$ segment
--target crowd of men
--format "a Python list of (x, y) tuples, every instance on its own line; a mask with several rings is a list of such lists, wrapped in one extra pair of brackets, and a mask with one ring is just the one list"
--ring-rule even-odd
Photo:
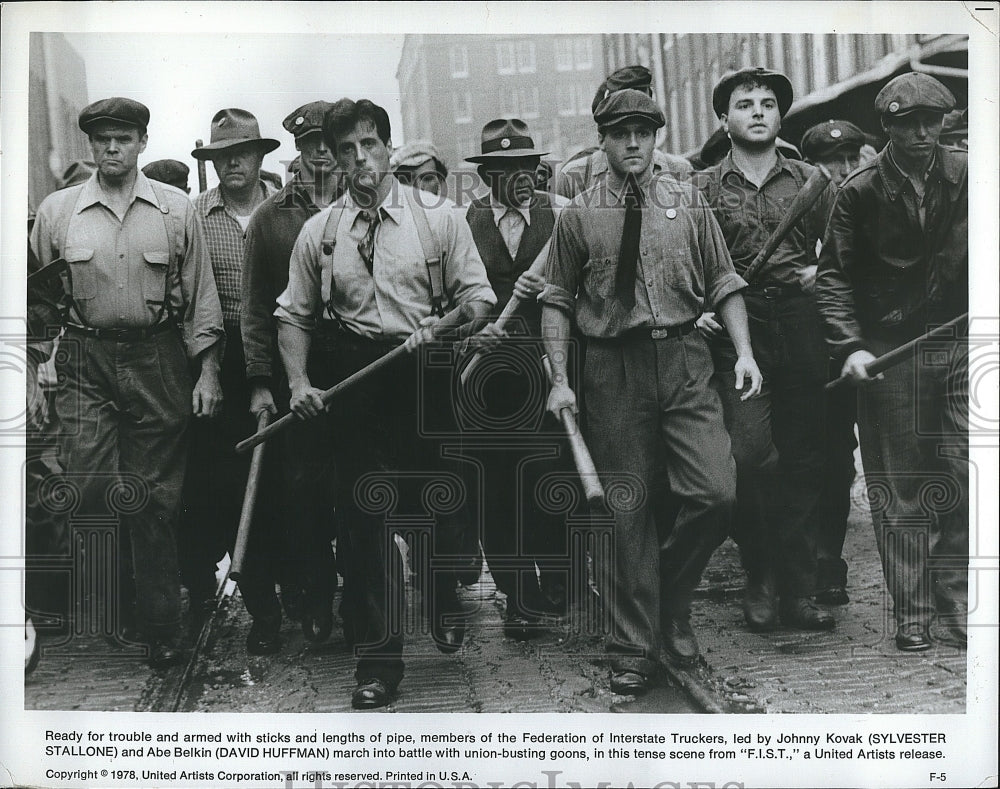
[[(504, 637), (530, 640), (596, 589), (602, 606), (612, 691), (643, 694), (665, 660), (691, 665), (700, 653), (690, 622), (692, 595), (713, 552), (730, 535), (738, 544), (747, 574), (743, 608), (748, 629), (833, 629), (835, 608), (849, 602), (843, 547), (854, 475), (855, 421), (900, 651), (927, 650), (935, 639), (965, 644), (968, 549), (967, 347), (962, 330), (934, 339), (934, 360), (911, 347), (896, 366), (881, 369), (876, 358), (967, 312), (967, 153), (938, 142), (956, 99), (937, 79), (912, 72), (889, 81), (875, 99), (886, 146), (848, 121), (832, 120), (809, 129), (796, 152), (777, 137), (794, 95), (787, 76), (762, 67), (723, 75), (711, 97), (722, 130), (693, 164), (655, 147), (666, 118), (651, 96), (649, 71), (636, 65), (611, 74), (593, 99), (596, 147), (554, 168), (520, 119), (500, 118), (484, 125), (479, 152), (468, 152), (484, 187), (474, 196), (448, 195), (448, 169), (433, 144), (416, 141), (393, 151), (388, 113), (368, 99), (310, 102), (282, 121), (299, 153), (291, 180), (275, 187), (261, 170), (264, 155), (280, 146), (245, 109), (222, 109), (211, 119), (209, 143), (190, 152), (215, 167), (219, 185), (188, 199), (187, 166), (169, 159), (137, 167), (147, 141), (148, 108), (126, 97), (95, 101), (78, 118), (94, 155), (80, 182), (51, 194), (38, 209), (30, 240), (29, 314), (36, 363), (45, 362), (59, 333), (54, 404), (59, 465), (29, 465), (29, 545), (66, 544), (42, 493), (47, 476), (60, 474), (76, 489), (75, 513), (116, 517), (118, 586), (110, 617), (114, 642), (146, 644), (150, 666), (164, 668), (184, 660), (181, 586), (197, 623), (214, 609), (217, 563), (233, 548), (247, 484), (260, 488), (238, 586), (253, 623), (246, 641), (250, 655), (278, 653), (283, 616), (298, 621), (312, 642), (331, 636), (339, 573), (341, 634), (357, 655), (353, 707), (364, 710), (389, 704), (402, 680), (406, 574), (419, 587), (433, 642), (445, 654), (462, 648), (466, 615), (456, 590), (479, 579), (483, 556), (505, 601)], [(568, 505), (552, 485), (580, 486), (560, 420), (576, 416), (608, 497), (594, 521), (611, 525), (608, 543), (594, 542), (589, 562), (570, 548)], [(268, 441), (258, 476), (236, 445), (276, 418), (292, 414)], [(29, 575), (29, 609), (61, 611), (37, 572)], [(818, 172), (828, 180), (800, 210)], [(411, 524), (405, 559), (395, 534)]]

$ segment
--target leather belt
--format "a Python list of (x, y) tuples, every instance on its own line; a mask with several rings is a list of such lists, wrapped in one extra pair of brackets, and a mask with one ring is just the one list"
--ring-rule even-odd
[(747, 287), (745, 291), (748, 295), (761, 296), (767, 299), (775, 299), (803, 295), (801, 289), (793, 285), (779, 284), (771, 284), (767, 285), (751, 285)]
[(108, 328), (86, 327), (71, 324), (66, 326), (67, 333), (93, 337), (99, 339), (121, 342), (128, 342), (141, 341), (162, 333), (174, 327), (171, 322), (162, 322), (149, 327), (133, 328)]
[(592, 339), (609, 341), (639, 339), (645, 339), (658, 340), (679, 338), (693, 331), (696, 327), (696, 320), (691, 320), (681, 324), (669, 327), (659, 326), (644, 326), (631, 329), (616, 337), (596, 338)]

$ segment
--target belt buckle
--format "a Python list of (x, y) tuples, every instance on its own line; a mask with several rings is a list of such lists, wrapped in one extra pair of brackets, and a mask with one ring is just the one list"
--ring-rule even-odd
[(782, 294), (782, 289), (776, 286), (765, 286), (762, 290), (763, 295), (767, 298), (776, 298)]
[(671, 336), (671, 329), (653, 328), (650, 333), (651, 339), (665, 339)]

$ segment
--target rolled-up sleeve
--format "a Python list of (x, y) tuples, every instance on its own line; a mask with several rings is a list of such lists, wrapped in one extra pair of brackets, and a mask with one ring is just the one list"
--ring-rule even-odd
[(705, 309), (712, 309), (730, 295), (747, 287), (746, 281), (736, 273), (721, 229), (713, 213), (703, 195), (696, 189), (692, 189), (693, 212), (696, 217), (705, 283)]
[[(327, 212), (323, 212), (305, 224), (296, 241), (289, 262), (289, 278), (287, 287), (277, 300), (277, 308), (273, 314), (278, 321), (297, 326), (307, 331), (312, 331), (322, 307), (322, 284), (320, 246), (321, 241), (317, 233), (321, 234), (326, 222)], [(320, 222), (318, 232), (315, 221), (318, 217)]]
[(440, 211), (445, 251), (444, 276), (447, 290), (455, 304), (464, 304), (474, 302), (484, 302), (491, 306), (497, 304), (497, 298), (490, 284), (486, 270), (474, 241), (470, 228), (463, 216), (457, 209)]
[(185, 348), (189, 358), (193, 359), (225, 336), (221, 306), (202, 228), (191, 203), (186, 200), (185, 232), (186, 244), (180, 279), (182, 300), (184, 305), (183, 318)]
[(587, 251), (583, 237), (580, 213), (577, 206), (571, 204), (561, 211), (556, 221), (545, 269), (546, 286), (538, 300), (549, 306), (557, 308), (572, 316), (575, 310), (575, 301), (579, 283), (580, 274), (587, 259)]

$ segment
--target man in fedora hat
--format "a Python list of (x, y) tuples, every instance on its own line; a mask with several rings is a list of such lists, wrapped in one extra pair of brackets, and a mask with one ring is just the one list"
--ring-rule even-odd
[[(531, 383), (545, 378), (541, 366), (541, 306), (536, 300), (545, 283), (539, 268), (544, 262), (558, 211), (568, 200), (535, 189), (535, 173), (544, 151), (536, 150), (527, 125), (519, 119), (496, 119), (484, 125), (481, 137), (481, 153), (465, 159), (478, 165), (478, 173), (490, 190), (489, 195), (473, 200), (465, 215), (498, 301), (490, 317), (495, 320), (515, 293), (523, 302), (504, 332), (516, 338), (482, 355), (480, 376), (490, 384), (484, 393), (481, 412), (468, 414), (466, 438), (474, 445), (476, 433), (488, 447), (465, 446), (467, 454), (480, 454), (484, 467), (482, 543), (496, 586), (506, 596), (505, 635), (523, 641), (538, 633), (540, 616), (556, 604), (564, 605), (569, 584), (564, 570), (558, 571), (552, 566), (568, 553), (564, 517), (543, 509), (537, 487), (548, 474), (572, 474), (568, 448), (560, 437), (560, 428), (545, 412), (544, 391)], [(476, 340), (499, 339), (500, 332), (489, 325)], [(541, 570), (541, 588), (535, 572), (536, 560)]]
[[(332, 104), (320, 99), (295, 108), (282, 122), (284, 129), (294, 136), (298, 166), (290, 182), (256, 209), (247, 228), (243, 261), (241, 329), (250, 390), (250, 409), (255, 418), (263, 409), (273, 414), (288, 411), (289, 389), (278, 355), (275, 301), (288, 284), (289, 261), (296, 239), (306, 221), (336, 200), (344, 189), (335, 158), (322, 133), (323, 117)], [(330, 634), (333, 622), (332, 603), (338, 584), (331, 544), (334, 534), (329, 481), (333, 460), (326, 412), (310, 422), (296, 422), (279, 438), (265, 457), (269, 468), (279, 466), (284, 526), (284, 543), (276, 549), (284, 555), (278, 571), (285, 614), (301, 621), (304, 634), (311, 641), (322, 641)], [(328, 334), (315, 334), (308, 362), (310, 379), (323, 389), (334, 385), (331, 357), (334, 345)]]
[[(199, 424), (193, 432), (184, 491), (184, 507), (180, 532), (181, 576), (190, 593), (193, 611), (204, 613), (214, 598), (216, 565), (230, 548), (238, 524), (249, 467), (249, 456), (235, 454), (234, 445), (257, 429), (249, 411), (250, 397), (240, 328), (241, 286), (245, 231), (253, 210), (276, 190), (259, 176), (264, 155), (280, 146), (277, 140), (261, 137), (257, 119), (246, 110), (231, 108), (218, 111), (212, 119), (210, 143), (191, 152), (195, 159), (211, 160), (219, 178), (219, 185), (196, 196), (194, 204), (204, 230), (223, 313), (226, 340), (222, 362), (223, 405), (218, 419)], [(247, 648), (255, 654), (277, 651), (280, 608), (271, 578), (256, 572), (257, 564), (249, 560), (240, 580), (241, 594), (254, 622)], [(273, 495), (260, 495), (257, 519), (264, 520), (276, 501)], [(270, 526), (256, 523), (254, 533), (264, 533)]]
[[(815, 275), (817, 241), (822, 238), (834, 194), (830, 188), (789, 233), (772, 256), (768, 267), (745, 291), (753, 347), (767, 382), (761, 397), (744, 402), (733, 389), (732, 362), (737, 353), (722, 323), (709, 312), (698, 325), (710, 340), (716, 365), (715, 384), (722, 400), (738, 471), (738, 505), (734, 531), (748, 576), (743, 605), (748, 628), (759, 631), (775, 629), (779, 619), (789, 627), (814, 630), (834, 628), (834, 617), (809, 599), (816, 589), (816, 533), (822, 501), (824, 456), (824, 390), (828, 360), (811, 285)], [(732, 143), (732, 150), (698, 182), (721, 228), (737, 273), (745, 271), (815, 168), (787, 157), (775, 148), (781, 119), (792, 103), (792, 85), (784, 74), (757, 66), (724, 74), (712, 92), (713, 107)]]
[[(570, 199), (603, 180), (608, 173), (608, 162), (604, 151), (599, 148), (590, 152), (586, 156), (567, 161), (555, 178), (555, 193)], [(652, 74), (646, 67), (639, 65), (621, 67), (614, 72), (598, 87), (592, 102), (592, 114), (601, 102), (616, 91), (627, 89), (639, 90), (652, 98)], [(664, 152), (654, 148), (653, 165), (654, 173), (665, 172), (680, 178), (689, 177), (693, 169), (691, 163), (681, 156)]]
[[(201, 228), (190, 200), (182, 193), (149, 180), (137, 167), (138, 157), (146, 147), (149, 109), (134, 100), (117, 97), (97, 101), (80, 112), (79, 126), (88, 136), (98, 171), (85, 183), (53, 193), (40, 206), (32, 235), (32, 248), (43, 266), (63, 257), (72, 271), (69, 313), (56, 364), (60, 384), (55, 402), (64, 430), (59, 458), (81, 493), (78, 515), (105, 518), (110, 506), (120, 525), (119, 564), (121, 589), (118, 634), (133, 632), (150, 645), (149, 662), (156, 667), (180, 662), (180, 590), (178, 580), (176, 524), (186, 463), (189, 417), (213, 417), (221, 401), (217, 356), (223, 334), (222, 315)], [(128, 506), (113, 506), (126, 498)]]

